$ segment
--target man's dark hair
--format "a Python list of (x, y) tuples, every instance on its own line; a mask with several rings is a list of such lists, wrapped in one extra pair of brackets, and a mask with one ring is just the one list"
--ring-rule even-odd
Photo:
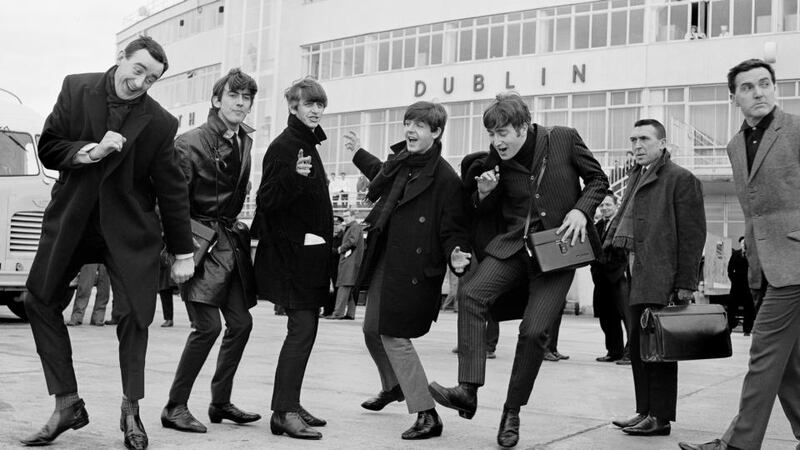
[(511, 124), (513, 128), (518, 130), (523, 124), (530, 125), (531, 121), (531, 115), (528, 106), (519, 94), (512, 91), (497, 94), (494, 101), (483, 113), (483, 125), (488, 130), (496, 130)]
[(738, 241), (740, 244), (744, 239), (745, 241), (745, 236), (740, 236), (740, 239), (739, 237)]
[(440, 129), (440, 135), (434, 140), (438, 141), (441, 140), (447, 120), (447, 112), (441, 104), (424, 101), (419, 101), (409, 106), (406, 110), (404, 116), (403, 121), (421, 122), (427, 124), (433, 132)]
[(257, 83), (252, 77), (242, 72), (240, 68), (232, 68), (226, 75), (216, 81), (213, 86), (212, 93), (212, 98), (216, 98), (220, 102), (225, 88), (226, 84), (231, 92), (249, 91), (252, 97), (255, 97), (257, 90)]
[(607, 190), (605, 196), (607, 197), (611, 197), (614, 204), (617, 205), (618, 203), (618, 199), (614, 192), (610, 190)]
[(301, 100), (317, 103), (321, 103), (323, 107), (327, 107), (328, 101), (326, 93), (322, 86), (312, 77), (308, 76), (294, 82), (290, 87), (285, 90), (284, 95), (287, 101), (289, 108), (295, 107)]
[(133, 54), (139, 50), (144, 49), (157, 61), (163, 64), (164, 68), (162, 74), (166, 72), (169, 66), (166, 54), (162, 46), (152, 38), (148, 36), (139, 36), (127, 45), (124, 50), (125, 59), (130, 58)]
[(657, 120), (653, 119), (640, 119), (635, 122), (634, 127), (651, 126), (656, 130), (656, 135), (658, 139), (666, 139), (666, 132), (665, 128), (662, 123)]
[(753, 58), (741, 62), (729, 70), (727, 77), (728, 86), (730, 94), (734, 94), (737, 88), (735, 79), (738, 74), (758, 68), (764, 68), (769, 72), (772, 83), (775, 84), (776, 80), (774, 70), (771, 65), (760, 59)]

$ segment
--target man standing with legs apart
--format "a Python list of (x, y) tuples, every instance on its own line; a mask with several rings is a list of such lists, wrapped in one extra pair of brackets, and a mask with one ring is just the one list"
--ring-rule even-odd
[(208, 409), (209, 420), (214, 424), (226, 419), (241, 424), (259, 420), (261, 415), (244, 412), (230, 402), (233, 380), (252, 328), (252, 318), (248, 310), (256, 305), (255, 286), (250, 250), (250, 236), (246, 225), (236, 220), (243, 207), (249, 179), (252, 139), (249, 135), (255, 130), (243, 123), (252, 106), (257, 89), (256, 81), (236, 67), (214, 83), (211, 100), (212, 106), (206, 123), (178, 137), (174, 145), (181, 157), (181, 164), (189, 189), (191, 218), (216, 231), (217, 239), (211, 251), (204, 256), (193, 278), (181, 286), (181, 296), (190, 312), (193, 326), (177, 368), (167, 404), (163, 410), (161, 420), (163, 426), (182, 431), (205, 432), (207, 428), (189, 413), (187, 405), (193, 385), (221, 330), (220, 311), (224, 317), (226, 329), (221, 344), (215, 373), (211, 383), (211, 403)]
[[(529, 211), (531, 231), (556, 229), (563, 240), (573, 244), (595, 232), (591, 219), (609, 187), (606, 175), (574, 129), (563, 127), (547, 128), (533, 123), (525, 101), (516, 93), (499, 94), (483, 114), (483, 122), (491, 140), (490, 150), (470, 203), (476, 213), (504, 223), (504, 229), (491, 239), (485, 250), (486, 254), (474, 274), (458, 291), (459, 385), (453, 388), (445, 388), (434, 382), (429, 386), (434, 399), (442, 405), (458, 410), (461, 416), (470, 419), (477, 409), (477, 389), (484, 384), (486, 357), (486, 325), (490, 309), (502, 294), (522, 284), (528, 284), (529, 294), (524, 311), (507, 395), (497, 436), (498, 444), (504, 447), (515, 447), (519, 438), (519, 409), (527, 403), (544, 356), (548, 330), (563, 309), (575, 270), (565, 270), (543, 273), (524, 248), (524, 232)], [(540, 186), (535, 184), (542, 173)]]
[(800, 183), (800, 117), (786, 113), (776, 106), (775, 74), (773, 68), (763, 60), (749, 59), (735, 66), (728, 72), (728, 86), (734, 104), (739, 107), (745, 119), (741, 129), (733, 138), (727, 148), (732, 165), (737, 194), (745, 216), (745, 245), (749, 268), (750, 287), (755, 291), (766, 290), (752, 330), (749, 369), (744, 380), (738, 413), (721, 439), (698, 445), (680, 443), (682, 449), (720, 450), (727, 449), (760, 449), (776, 396), (780, 401), (796, 439), (800, 440), (800, 263)]
[(352, 131), (345, 135), (346, 147), (355, 152), (353, 162), (371, 181), (367, 197), (375, 205), (365, 220), (370, 225), (366, 255), (359, 278), (369, 283), (363, 330), (367, 347), (379, 371), (382, 389), (378, 396), (363, 403), (362, 408), (379, 411), (389, 402), (405, 398), (409, 413), (417, 415), (417, 421), (400, 436), (409, 441), (441, 436), (442, 422), (435, 409), (435, 403), (428, 389), (428, 381), (411, 339), (425, 335), (438, 315), (441, 302), (441, 288), (448, 265), (458, 274), (463, 274), (470, 258), (463, 210), (460, 179), (453, 169), (441, 156), (441, 138), (448, 116), (442, 105), (421, 101), (408, 106), (403, 119), (405, 139), (391, 147), (392, 153), (384, 163), (360, 147), (359, 137)]
[(333, 233), (333, 216), (326, 175), (318, 150), (326, 136), (319, 124), (328, 100), (322, 85), (308, 77), (294, 83), (285, 93), (289, 109), (288, 127), (269, 145), (263, 161), (262, 178), (257, 196), (257, 208), (253, 223), (259, 240), (255, 261), (259, 296), (285, 308), (287, 319), (287, 332), (277, 364), (272, 401), (271, 431), (277, 435), (285, 433), (290, 437), (302, 439), (321, 439), (323, 434), (309, 427), (326, 425), (326, 421), (313, 416), (300, 405), (300, 397), (304, 374), (317, 333), (320, 307), (329, 299), (329, 267)]
[(641, 436), (668, 435), (671, 430), (670, 422), (675, 420), (677, 396), (677, 362), (650, 363), (642, 361), (640, 351), (640, 317), (646, 308), (660, 308), (670, 303), (687, 304), (693, 300), (693, 293), (697, 287), (700, 260), (706, 236), (706, 228), (702, 184), (690, 171), (673, 163), (667, 150), (666, 132), (662, 124), (654, 119), (642, 119), (635, 123), (630, 138), (635, 160), (620, 209), (605, 235), (603, 246), (605, 252), (617, 249), (627, 252), (630, 283), (628, 311), (631, 356), (636, 402), (636, 414), (629, 418), (612, 422), (628, 434)]
[[(71, 300), (66, 296), (69, 283), (84, 263), (104, 263), (108, 270), (114, 295), (114, 315), (120, 319), (117, 328), (123, 394), (120, 426), (126, 447), (139, 449), (148, 447), (148, 439), (139, 417), (138, 400), (144, 397), (144, 368), (149, 326), (154, 316), (163, 225), (164, 239), (169, 253), (178, 255), (172, 270), (173, 279), (181, 284), (194, 274), (188, 195), (172, 143), (179, 122), (145, 93), (169, 67), (162, 47), (149, 37), (139, 37), (118, 54), (117, 64), (104, 73), (69, 75), (65, 78), (59, 97), (45, 124), (39, 147), (39, 157), (46, 167), (60, 172), (43, 219), (41, 241), (26, 284), (29, 291), (25, 304), (50, 395), (56, 395), (56, 410), (42, 430), (21, 441), (27, 445), (46, 445), (67, 429), (76, 429), (88, 424), (88, 415), (78, 394), (69, 336), (61, 314)], [(161, 225), (155, 211), (156, 199), (161, 209)]]

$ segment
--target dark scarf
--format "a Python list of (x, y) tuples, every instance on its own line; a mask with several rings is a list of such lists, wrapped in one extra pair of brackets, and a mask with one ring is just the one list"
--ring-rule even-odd
[(107, 117), (106, 126), (108, 131), (112, 131), (119, 132), (132, 108), (141, 102), (144, 97), (144, 94), (131, 100), (124, 100), (118, 97), (115, 89), (114, 76), (118, 66), (114, 66), (106, 72), (105, 85), (107, 109), (108, 113)]
[(369, 201), (377, 203), (364, 221), (372, 225), (371, 230), (379, 233), (385, 228), (390, 216), (400, 199), (408, 182), (411, 169), (424, 167), (432, 161), (436, 162), (441, 153), (441, 143), (437, 140), (430, 149), (424, 153), (410, 153), (405, 146), (397, 153), (395, 158), (386, 161), (378, 174), (371, 182), (366, 196)]

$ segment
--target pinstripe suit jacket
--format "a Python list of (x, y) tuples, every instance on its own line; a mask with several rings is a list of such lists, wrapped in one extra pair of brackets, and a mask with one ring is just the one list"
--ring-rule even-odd
[(749, 275), (750, 288), (760, 288), (762, 280), (762, 271), (771, 285), (781, 287), (800, 284), (800, 116), (786, 113), (776, 107), (773, 121), (764, 133), (749, 174), (743, 132), (738, 132), (729, 143), (727, 149), (732, 166), (737, 194), (745, 216), (747, 255), (750, 268)]
[[(506, 229), (492, 238), (486, 247), (486, 253), (501, 260), (511, 257), (523, 248), (524, 226), (531, 198), (536, 188), (531, 174), (538, 174), (545, 155), (548, 155), (546, 168), (537, 194), (533, 201), (533, 214), (537, 215), (543, 229), (557, 228), (561, 225), (567, 213), (573, 209), (582, 211), (587, 219), (587, 230), (595, 244), (599, 241), (592, 219), (597, 206), (603, 199), (609, 187), (608, 180), (600, 165), (588, 149), (575, 129), (564, 127), (547, 128), (534, 124), (528, 129), (528, 140), (535, 140), (533, 168), (524, 167), (514, 160), (503, 161), (492, 146), (483, 166), (483, 172), (499, 166), (501, 183), (481, 202), (473, 202), (476, 214), (494, 222), (500, 214), (506, 222)], [(477, 187), (471, 198), (477, 200)], [(581, 189), (581, 179), (584, 185)]]

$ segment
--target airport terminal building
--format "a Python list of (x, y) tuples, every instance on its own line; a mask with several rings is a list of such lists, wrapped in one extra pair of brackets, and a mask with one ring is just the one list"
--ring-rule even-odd
[(282, 91), (298, 78), (309, 74), (319, 79), (330, 96), (322, 126), (329, 137), (321, 153), (328, 173), (346, 173), (352, 181), (358, 175), (343, 144), (342, 133), (357, 129), (367, 150), (385, 157), (389, 145), (402, 139), (402, 116), (406, 106), (420, 99), (442, 102), (450, 114), (443, 138), (443, 155), (456, 169), (463, 155), (488, 148), (488, 139), (481, 122), (482, 111), (498, 91), (513, 89), (526, 98), (537, 124), (574, 126), (607, 171), (624, 164), (633, 122), (640, 118), (656, 118), (666, 125), (674, 161), (692, 170), (703, 181), (709, 233), (735, 240), (744, 232), (743, 216), (735, 196), (725, 146), (744, 120), (728, 98), (726, 70), (745, 58), (756, 57), (770, 60), (777, 71), (779, 104), (787, 111), (800, 113), (800, 66), (796, 54), (800, 36), (800, 0), (505, 0), (497, 2), (478, 0), (185, 0), (160, 1), (140, 8), (116, 38), (120, 48), (140, 33), (150, 35), (165, 45), (171, 69), (149, 92), (181, 120), (180, 133), (205, 122), (213, 81), (236, 65), (255, 76), (260, 88), (249, 122), (255, 127), (253, 185), (258, 185), (262, 157), (270, 140), (286, 126), (287, 109)]

